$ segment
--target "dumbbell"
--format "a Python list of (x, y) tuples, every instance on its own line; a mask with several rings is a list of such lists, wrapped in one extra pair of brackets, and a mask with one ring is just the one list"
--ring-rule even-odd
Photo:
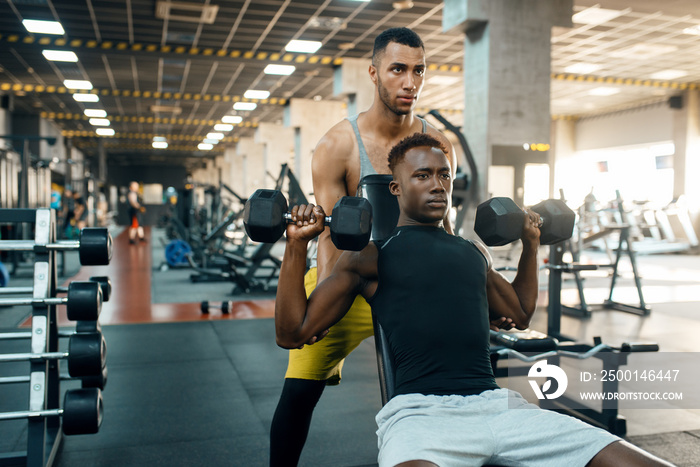
[(93, 434), (98, 432), (103, 418), (103, 401), (100, 389), (96, 388), (70, 389), (65, 393), (63, 407), (62, 409), (54, 409), (35, 411), (24, 411), (0, 413), (0, 420), (11, 420), (33, 418), (43, 418), (55, 416), (62, 417), (62, 430), (65, 435)]
[(221, 309), (223, 314), (229, 314), (231, 309), (231, 305), (230, 301), (224, 301), (219, 305), (213, 304), (208, 301), (202, 301), (200, 305), (201, 311), (204, 314), (208, 314), (210, 309)]
[[(111, 282), (108, 276), (91, 276), (88, 281), (96, 282), (99, 284), (102, 294), (102, 298), (103, 302), (108, 302), (111, 292)], [(4, 295), (33, 293), (33, 287), (0, 287), (0, 294)], [(57, 287), (56, 289), (57, 293), (67, 293), (69, 288), (67, 287)]]
[(5, 362), (12, 362), (54, 360), (66, 359), (68, 364), (68, 372), (71, 377), (86, 377), (97, 376), (101, 374), (106, 365), (106, 343), (102, 334), (98, 332), (91, 333), (75, 333), (70, 336), (68, 352), (23, 353), (7, 354), (0, 354), (0, 363)]
[(85, 228), (80, 231), (79, 241), (61, 241), (44, 245), (40, 245), (31, 241), (21, 240), (0, 240), (0, 251), (40, 251), (43, 249), (58, 251), (69, 250), (78, 250), (81, 265), (108, 265), (112, 255), (112, 240), (111, 236), (106, 228)]
[[(504, 197), (495, 197), (484, 202), (477, 207), (474, 229), (487, 246), (501, 246), (519, 239), (522, 233), (525, 213), (512, 199)], [(530, 209), (540, 215), (540, 244), (549, 245), (563, 241), (572, 237), (575, 220), (575, 214), (562, 200), (551, 199), (540, 202)]]
[[(244, 226), (247, 234), (253, 241), (268, 243), (274, 243), (282, 236), (286, 228), (286, 224), (292, 222), (286, 198), (280, 191), (259, 189), (246, 201), (244, 209)], [(331, 238), (337, 249), (357, 251), (361, 250), (368, 244), (371, 232), (372, 214), (372, 209), (369, 201), (363, 198), (345, 196), (338, 201), (333, 209), (331, 216), (325, 218), (324, 224), (330, 226)]]
[(92, 281), (74, 281), (69, 284), (67, 291), (67, 297), (61, 297), (37, 299), (31, 298), (14, 298), (0, 299), (0, 306), (25, 305), (59, 305), (66, 304), (68, 319), (72, 321), (97, 321), (101, 310), (103, 299), (101, 288), (99, 283)]

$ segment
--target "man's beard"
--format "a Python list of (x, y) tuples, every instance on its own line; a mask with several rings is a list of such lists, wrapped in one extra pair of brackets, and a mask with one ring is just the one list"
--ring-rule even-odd
[(392, 99), (388, 91), (382, 84), (381, 80), (377, 74), (377, 81), (379, 96), (385, 107), (398, 116), (408, 115), (412, 111), (410, 110), (406, 111), (399, 109), (396, 105), (392, 103)]

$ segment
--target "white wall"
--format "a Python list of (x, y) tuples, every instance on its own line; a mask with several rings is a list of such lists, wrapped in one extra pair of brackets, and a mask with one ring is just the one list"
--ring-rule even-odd
[(596, 117), (580, 119), (576, 125), (575, 142), (577, 151), (635, 145), (646, 143), (653, 143), (661, 141), (670, 141), (674, 140), (673, 127), (673, 112), (665, 102), (657, 105)]

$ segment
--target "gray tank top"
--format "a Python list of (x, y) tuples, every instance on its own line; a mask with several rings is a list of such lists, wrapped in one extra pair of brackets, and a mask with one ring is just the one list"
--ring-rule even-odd
[[(377, 174), (377, 172), (374, 168), (369, 158), (361, 137), (357, 123), (358, 114), (347, 118), (352, 127), (357, 140), (361, 169), (360, 176), (360, 180), (367, 175)], [(311, 269), (317, 267), (317, 250), (313, 252), (309, 265)], [(417, 117), (422, 122), (422, 132), (425, 133), (427, 129), (427, 123), (424, 119)]]
[[(357, 123), (358, 114), (347, 118), (352, 127), (357, 140), (358, 147), (361, 167), (360, 180), (367, 175), (377, 174), (369, 159), (361, 137)], [(424, 119), (417, 117), (422, 122), (422, 133), (425, 133), (427, 129), (427, 123)]]

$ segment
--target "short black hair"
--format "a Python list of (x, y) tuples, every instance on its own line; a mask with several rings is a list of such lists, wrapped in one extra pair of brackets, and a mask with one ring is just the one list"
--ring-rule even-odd
[(395, 145), (389, 152), (388, 159), (389, 168), (393, 174), (396, 166), (402, 161), (409, 150), (418, 147), (427, 147), (440, 149), (443, 153), (447, 154), (447, 150), (443, 143), (427, 133), (416, 133), (405, 138)]
[(385, 50), (389, 43), (394, 42), (414, 48), (418, 48), (419, 47), (425, 50), (423, 42), (416, 32), (408, 28), (402, 27), (388, 29), (379, 34), (375, 39), (374, 43), (372, 59), (372, 63), (376, 65), (377, 56), (382, 54)]

